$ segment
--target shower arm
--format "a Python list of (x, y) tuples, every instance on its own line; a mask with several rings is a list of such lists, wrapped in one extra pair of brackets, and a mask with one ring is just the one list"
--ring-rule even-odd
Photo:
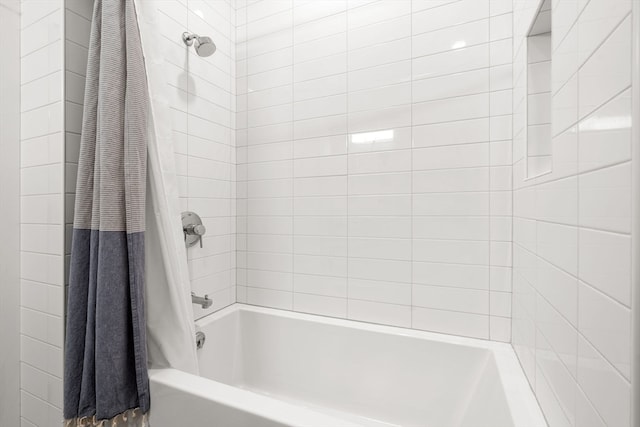
[(199, 37), (198, 35), (194, 33), (184, 32), (182, 35), (183, 42), (188, 46), (192, 46), (194, 42), (194, 40), (198, 38)]

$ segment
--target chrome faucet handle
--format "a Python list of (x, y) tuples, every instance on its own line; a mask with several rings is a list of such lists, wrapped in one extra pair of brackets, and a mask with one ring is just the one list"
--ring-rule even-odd
[(202, 237), (206, 232), (206, 228), (203, 224), (201, 219), (196, 213), (192, 212), (182, 212), (182, 223), (184, 236), (185, 240), (185, 244), (187, 248), (193, 246), (199, 242), (201, 249), (203, 246), (203, 242)]
[(200, 236), (204, 235), (206, 232), (206, 228), (204, 225), (200, 224), (191, 224), (183, 228), (185, 234), (189, 235)]

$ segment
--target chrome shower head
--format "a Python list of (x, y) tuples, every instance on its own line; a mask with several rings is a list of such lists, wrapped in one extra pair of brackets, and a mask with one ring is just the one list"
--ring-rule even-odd
[(183, 42), (188, 46), (194, 46), (197, 54), (202, 57), (207, 57), (212, 55), (216, 50), (216, 46), (210, 37), (206, 36), (200, 36), (194, 33), (184, 32), (182, 36)]

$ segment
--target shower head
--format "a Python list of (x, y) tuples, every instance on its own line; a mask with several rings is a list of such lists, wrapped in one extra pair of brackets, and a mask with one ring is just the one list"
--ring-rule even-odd
[(192, 33), (184, 32), (182, 36), (183, 42), (188, 46), (194, 46), (197, 54), (202, 57), (207, 57), (212, 55), (216, 50), (216, 46), (210, 37), (206, 36), (200, 36), (196, 34)]

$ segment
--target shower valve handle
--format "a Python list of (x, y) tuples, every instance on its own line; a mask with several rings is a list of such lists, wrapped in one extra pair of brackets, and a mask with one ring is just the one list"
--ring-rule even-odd
[(206, 232), (206, 228), (204, 225), (200, 224), (195, 224), (185, 227), (185, 233), (188, 235), (192, 235), (203, 236)]
[(193, 236), (197, 236), (199, 243), (201, 249), (203, 246), (202, 237), (206, 232), (206, 228), (204, 225), (200, 224), (194, 224), (188, 226), (184, 228), (185, 236), (185, 237), (188, 235)]
[(192, 212), (183, 212), (182, 217), (182, 222), (183, 230), (185, 241), (186, 246), (190, 247), (198, 243), (202, 249), (203, 243), (202, 237), (206, 232), (206, 227), (202, 223), (201, 218), (196, 214)]

